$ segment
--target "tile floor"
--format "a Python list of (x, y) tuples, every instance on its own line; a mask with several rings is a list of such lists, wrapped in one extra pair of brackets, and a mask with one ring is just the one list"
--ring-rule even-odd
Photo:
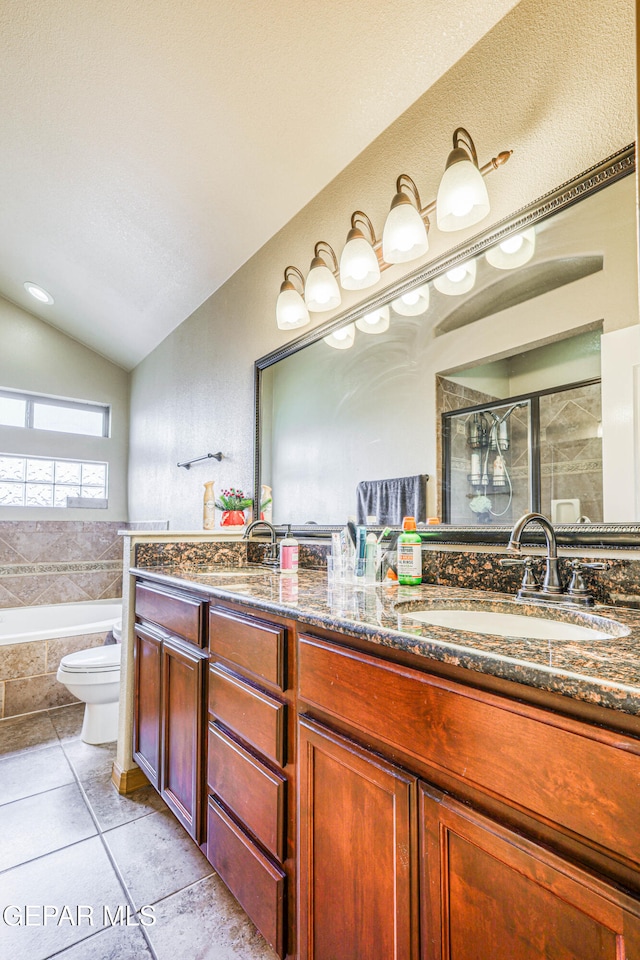
[(89, 746), (79, 739), (83, 705), (74, 705), (0, 722), (0, 957), (15, 960), (192, 960), (275, 960), (275, 955), (151, 786), (142, 788), (127, 798), (117, 794), (109, 780), (116, 745)]

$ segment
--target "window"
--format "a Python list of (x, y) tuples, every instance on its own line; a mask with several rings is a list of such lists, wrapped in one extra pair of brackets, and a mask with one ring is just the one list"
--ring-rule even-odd
[(109, 417), (110, 409), (108, 405), (71, 400), (64, 400), (40, 395), (0, 390), (0, 425), (69, 433), (100, 437), (109, 437)]
[(0, 506), (55, 507), (65, 508), (73, 506), (88, 505), (71, 502), (67, 498), (79, 498), (96, 500), (96, 508), (106, 506), (107, 492), (107, 464), (100, 462), (64, 460), (35, 457), (25, 457), (8, 454), (0, 454)]

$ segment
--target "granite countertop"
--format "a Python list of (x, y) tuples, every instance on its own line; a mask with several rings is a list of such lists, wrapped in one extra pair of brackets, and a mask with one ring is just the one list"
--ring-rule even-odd
[[(297, 576), (283, 575), (264, 567), (247, 565), (238, 567), (186, 565), (131, 568), (131, 573), (182, 587), (193, 587), (211, 597), (242, 602), (258, 611), (271, 612), (341, 633), (361, 636), (370, 642), (478, 672), (488, 674), (640, 717), (640, 611), (629, 608), (597, 605), (586, 610), (556, 606), (515, 603), (511, 595), (430, 584), (403, 586), (393, 583), (359, 585), (328, 581), (325, 570), (300, 569)], [(601, 639), (519, 639), (429, 625), (411, 619), (412, 608), (425, 608), (425, 602), (443, 608), (454, 605), (474, 610), (492, 610), (530, 616), (541, 616), (565, 623), (577, 623), (576, 611), (597, 619), (596, 627), (618, 635)]]

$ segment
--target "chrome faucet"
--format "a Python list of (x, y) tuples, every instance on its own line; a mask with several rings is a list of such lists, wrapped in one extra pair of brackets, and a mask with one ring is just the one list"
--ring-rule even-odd
[(275, 566), (278, 562), (278, 557), (277, 534), (275, 528), (270, 522), (263, 519), (256, 519), (248, 525), (243, 535), (243, 539), (248, 540), (252, 539), (251, 535), (254, 529), (259, 526), (264, 526), (268, 528), (270, 537), (270, 542), (266, 548), (262, 562), (267, 565)]
[[(547, 547), (546, 568), (544, 579), (541, 589), (525, 575), (525, 580), (517, 595), (521, 599), (530, 598), (534, 599), (557, 600), (564, 597), (560, 581), (558, 567), (557, 544), (554, 528), (548, 518), (538, 513), (526, 513), (516, 522), (512, 530), (507, 548), (508, 553), (521, 553), (521, 538), (524, 531), (529, 524), (536, 523), (541, 527), (544, 533)], [(529, 569), (525, 565), (525, 572)]]

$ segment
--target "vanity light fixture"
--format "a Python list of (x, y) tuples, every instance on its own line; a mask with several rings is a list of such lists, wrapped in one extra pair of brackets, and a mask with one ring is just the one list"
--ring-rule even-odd
[(476, 278), (476, 262), (474, 258), (450, 269), (449, 271), (434, 278), (433, 283), (436, 289), (441, 293), (452, 296), (463, 294), (468, 292), (473, 288)]
[(389, 328), (390, 320), (390, 312), (388, 304), (366, 314), (354, 322), (356, 326), (363, 333), (375, 335), (384, 333)]
[(290, 276), (298, 278), (304, 290), (304, 278), (296, 266), (286, 266), (284, 273), (284, 278), (276, 304), (276, 318), (278, 328), (287, 330), (303, 326), (310, 322), (309, 312), (301, 294), (296, 288)]
[(332, 347), (342, 350), (348, 349), (353, 345), (355, 337), (355, 325), (351, 323), (339, 329), (330, 335), (323, 338), (325, 343)]
[(54, 298), (42, 287), (32, 282), (28, 281), (24, 283), (24, 287), (29, 294), (41, 303), (50, 305), (54, 303)]
[(338, 284), (334, 273), (320, 254), (329, 255), (336, 273), (338, 269), (337, 259), (333, 248), (325, 241), (320, 241), (315, 244), (314, 254), (304, 288), (304, 299), (309, 312), (321, 312), (330, 310), (340, 305), (341, 301), (341, 296)]
[[(303, 298), (291, 281), (289, 272), (294, 272), (304, 287), (305, 309), (312, 312), (330, 311), (340, 304), (340, 296), (336, 278), (344, 290), (359, 290), (369, 288), (378, 282), (382, 271), (391, 264), (408, 262), (424, 256), (428, 250), (429, 214), (437, 209), (437, 226), (444, 231), (460, 230), (477, 223), (489, 213), (489, 201), (483, 178), (507, 162), (513, 151), (503, 151), (479, 168), (474, 142), (467, 130), (459, 126), (453, 134), (453, 150), (449, 155), (446, 169), (438, 190), (437, 199), (422, 207), (418, 188), (410, 175), (402, 173), (396, 180), (396, 189), (381, 239), (377, 239), (370, 218), (359, 209), (351, 215), (351, 226), (338, 266), (336, 256), (329, 244), (322, 241), (316, 244), (310, 272), (306, 283), (297, 268), (287, 267), (276, 310), (278, 326), (284, 330), (305, 325), (310, 320), (302, 311), (300, 302)], [(404, 311), (404, 315), (418, 315), (428, 308), (428, 290), (425, 304), (411, 313)], [(402, 305), (397, 308), (394, 301), (394, 311), (403, 314)], [(449, 293), (466, 292), (461, 286)], [(410, 307), (409, 301), (403, 295), (402, 303)]]
[[(345, 289), (352, 290), (365, 289), (375, 284), (380, 278), (380, 266), (374, 246), (377, 242), (372, 224), (368, 216), (361, 211), (355, 211), (351, 217), (351, 228), (347, 236), (347, 240), (340, 259), (340, 284)], [(370, 239), (366, 238), (359, 224), (364, 225), (369, 233)]]
[(487, 250), (485, 254), (487, 262), (497, 269), (508, 270), (522, 266), (532, 259), (535, 251), (535, 244), (536, 240), (534, 227), (530, 227), (523, 232), (511, 235), (494, 247)]
[[(436, 200), (437, 222), (438, 229), (445, 232), (455, 231), (477, 224), (489, 214), (490, 206), (487, 189), (483, 177), (484, 168), (480, 171), (473, 139), (465, 128), (459, 127), (453, 133), (453, 148), (448, 157), (444, 174), (440, 182)], [(490, 170), (492, 165), (496, 168), (507, 160), (511, 153), (501, 154), (487, 165)]]
[(430, 298), (428, 283), (421, 286), (410, 290), (406, 293), (395, 299), (391, 304), (395, 313), (404, 316), (417, 316), (426, 312), (429, 306)]
[(406, 174), (401, 174), (396, 181), (396, 193), (391, 203), (391, 207), (384, 226), (382, 238), (382, 255), (386, 263), (399, 263), (411, 261), (424, 255), (428, 250), (428, 234), (429, 221), (426, 211), (422, 211), (418, 189), (412, 178)]

